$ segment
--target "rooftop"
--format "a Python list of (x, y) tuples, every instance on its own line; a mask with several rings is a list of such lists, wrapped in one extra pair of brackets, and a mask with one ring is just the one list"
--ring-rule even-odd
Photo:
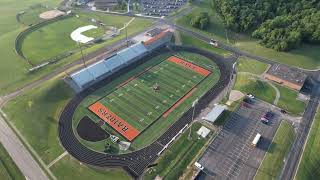
[(280, 65), (279, 64), (271, 66), (267, 72), (267, 74), (274, 76), (292, 83), (299, 85), (303, 85), (307, 77), (308, 76), (299, 69), (290, 67), (289, 67), (285, 65)]

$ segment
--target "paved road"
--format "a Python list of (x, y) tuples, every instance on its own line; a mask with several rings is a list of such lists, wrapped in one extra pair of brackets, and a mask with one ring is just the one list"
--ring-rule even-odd
[(23, 174), (28, 180), (49, 180), (45, 173), (44, 172), (28, 151), (21, 142), (17, 136), (13, 131), (7, 124), (4, 119), (0, 115), (0, 140), (3, 145), (8, 152), (11, 157)]
[(313, 120), (315, 116), (316, 112), (318, 108), (320, 97), (320, 85), (316, 85), (313, 90), (311, 96), (310, 100), (304, 113), (303, 116), (302, 122), (301, 122), (297, 132), (296, 138), (294, 142), (291, 150), (289, 154), (284, 168), (281, 174), (280, 179), (285, 180), (293, 180), (298, 167), (299, 161), (302, 155), (303, 149), (305, 143)]

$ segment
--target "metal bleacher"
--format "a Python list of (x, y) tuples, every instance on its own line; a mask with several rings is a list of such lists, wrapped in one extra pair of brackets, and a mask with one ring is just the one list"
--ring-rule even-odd
[(116, 54), (115, 55), (97, 62), (75, 73), (71, 74), (71, 76), (70, 76), (73, 86), (72, 86), (77, 92), (81, 91), (87, 87), (95, 82), (96, 80), (101, 79), (114, 72), (126, 66), (135, 61), (139, 58), (145, 55), (148, 51), (148, 49), (142, 44), (144, 43), (138, 43), (131, 46), (120, 51)]

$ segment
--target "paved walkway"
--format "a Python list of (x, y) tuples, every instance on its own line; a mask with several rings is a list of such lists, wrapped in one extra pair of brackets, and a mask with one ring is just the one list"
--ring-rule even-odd
[(22, 172), (28, 180), (49, 180), (49, 179), (44, 172), (25, 147), (13, 131), (7, 124), (4, 119), (0, 115), (0, 141), (8, 152), (11, 157), (18, 167)]

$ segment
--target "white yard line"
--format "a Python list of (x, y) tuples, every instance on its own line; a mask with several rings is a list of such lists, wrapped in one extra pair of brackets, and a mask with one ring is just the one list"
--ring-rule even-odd
[(50, 163), (49, 163), (47, 167), (49, 168), (61, 159), (69, 153), (66, 151), (63, 153)]

